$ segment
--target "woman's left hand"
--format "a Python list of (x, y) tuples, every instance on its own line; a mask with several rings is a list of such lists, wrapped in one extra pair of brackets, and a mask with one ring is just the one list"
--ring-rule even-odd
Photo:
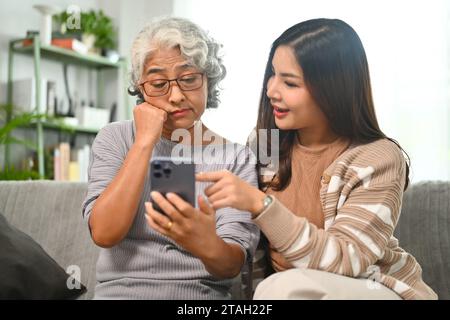
[(226, 169), (221, 171), (211, 172), (204, 172), (196, 174), (196, 181), (213, 182), (215, 183), (205, 189), (205, 194), (214, 209), (216, 209), (227, 207), (232, 207), (239, 210), (250, 212), (254, 217), (261, 212), (263, 208), (263, 201), (265, 194), (260, 190), (244, 181)]
[(152, 228), (164, 235), (172, 239), (189, 252), (195, 256), (202, 258), (217, 247), (217, 241), (221, 241), (216, 232), (216, 227), (215, 210), (207, 204), (203, 197), (198, 196), (199, 209), (197, 209), (174, 193), (168, 193), (165, 198), (158, 192), (152, 192), (151, 197), (166, 215), (160, 213), (153, 209), (152, 203), (146, 202), (145, 204), (147, 213), (146, 215), (148, 223)]

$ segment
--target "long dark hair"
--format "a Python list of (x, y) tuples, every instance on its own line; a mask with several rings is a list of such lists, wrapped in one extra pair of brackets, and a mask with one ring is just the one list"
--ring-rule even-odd
[[(369, 70), (366, 55), (360, 39), (356, 32), (346, 23), (337, 19), (313, 19), (296, 24), (285, 31), (273, 42), (265, 72), (257, 122), (257, 132), (261, 129), (267, 130), (267, 149), (270, 153), (270, 129), (277, 129), (270, 100), (267, 96), (267, 83), (273, 75), (272, 62), (276, 49), (282, 45), (292, 48), (297, 61), (303, 71), (304, 82), (309, 92), (328, 120), (331, 128), (338, 136), (348, 138), (353, 144), (365, 144), (384, 138), (388, 139), (397, 145), (405, 155), (406, 167), (406, 174), (405, 191), (409, 183), (409, 169), (410, 161), (409, 157), (396, 140), (386, 136), (379, 127), (375, 112), (370, 81)], [(260, 185), (279, 191), (287, 187), (291, 178), (291, 158), (293, 146), (296, 142), (296, 136), (297, 130), (279, 130), (279, 169), (277, 175), (277, 181), (265, 182), (260, 180)], [(263, 167), (258, 160), (259, 168)]]

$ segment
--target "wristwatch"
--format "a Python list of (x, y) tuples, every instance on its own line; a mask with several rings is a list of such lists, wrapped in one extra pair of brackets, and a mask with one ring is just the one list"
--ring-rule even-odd
[(263, 200), (263, 208), (262, 212), (266, 210), (273, 201), (272, 197), (268, 195), (267, 194)]
[(268, 208), (273, 201), (272, 197), (268, 195), (266, 195), (263, 199), (263, 208), (261, 209), (259, 209), (259, 207), (257, 212), (252, 212), (252, 217), (253, 219), (260, 215), (263, 212)]

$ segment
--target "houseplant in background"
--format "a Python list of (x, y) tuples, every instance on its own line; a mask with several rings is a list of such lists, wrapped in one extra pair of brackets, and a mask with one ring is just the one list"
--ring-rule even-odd
[[(14, 107), (10, 104), (0, 104), (0, 121), (1, 125), (0, 130), (0, 148), (2, 149), (11, 144), (19, 144), (24, 146), (29, 149), (33, 150), (37, 149), (36, 143), (27, 140), (19, 139), (11, 135), (13, 130), (19, 127), (25, 127), (30, 125), (37, 120), (43, 118), (45, 115), (32, 112), (26, 112), (18, 113), (14, 112)], [(28, 165), (24, 168), (20, 169), (15, 169), (13, 165), (5, 163), (3, 168), (0, 172), (0, 180), (19, 180), (38, 179), (40, 178), (39, 174), (32, 165)]]
[(91, 10), (89, 12), (80, 12), (80, 20), (79, 29), (76, 28), (70, 29), (67, 24), (70, 18), (70, 14), (65, 11), (61, 12), (60, 14), (54, 15), (54, 19), (59, 25), (61, 34), (75, 37), (82, 41), (89, 49), (89, 52), (108, 56), (110, 52), (116, 50), (116, 42), (115, 40), (116, 34), (113, 22), (111, 18), (104, 14), (102, 10), (97, 11)]

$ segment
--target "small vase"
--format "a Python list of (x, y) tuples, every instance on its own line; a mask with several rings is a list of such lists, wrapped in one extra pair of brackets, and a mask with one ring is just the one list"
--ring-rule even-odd
[(96, 42), (96, 37), (94, 34), (84, 33), (82, 35), (82, 40), (83, 44), (85, 44), (88, 50), (88, 52), (92, 52), (94, 48), (95, 40)]

